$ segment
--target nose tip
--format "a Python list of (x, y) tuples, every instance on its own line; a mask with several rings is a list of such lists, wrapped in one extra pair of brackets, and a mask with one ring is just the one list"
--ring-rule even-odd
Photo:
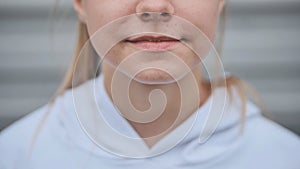
[(174, 14), (174, 8), (170, 1), (171, 0), (142, 0), (137, 4), (136, 9), (136, 13), (151, 12), (158, 12), (162, 13), (165, 12), (171, 14), (171, 15)]

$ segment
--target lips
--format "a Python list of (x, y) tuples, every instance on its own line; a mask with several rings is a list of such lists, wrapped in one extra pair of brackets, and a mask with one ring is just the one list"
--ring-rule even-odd
[(180, 40), (171, 37), (163, 36), (139, 36), (137, 37), (131, 37), (125, 40), (125, 42), (130, 44), (137, 48), (142, 50), (155, 51), (159, 51), (170, 50), (176, 46), (180, 43)]

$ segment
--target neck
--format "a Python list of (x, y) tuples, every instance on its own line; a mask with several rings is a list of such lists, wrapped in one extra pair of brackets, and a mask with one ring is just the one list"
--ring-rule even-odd
[[(176, 83), (153, 85), (143, 84), (133, 80), (131, 82), (128, 76), (118, 72), (114, 72), (114, 68), (105, 68), (103, 71), (105, 88), (110, 98), (114, 104), (125, 117), (132, 126), (149, 147), (151, 147), (163, 137), (183, 122), (191, 115), (206, 101), (210, 94), (209, 85), (201, 81), (200, 70), (196, 69), (188, 75)], [(129, 117), (135, 117), (142, 114), (142, 113), (147, 114), (152, 121), (134, 120)], [(114, 73), (118, 74), (116, 82), (117, 86), (114, 87), (114, 81), (111, 80)], [(149, 98), (151, 92), (156, 91), (160, 91), (164, 94), (163, 98), (161, 94), (152, 94)], [(134, 114), (130, 114), (132, 111), (131, 106), (140, 113)], [(128, 91), (126, 91), (126, 85), (122, 87), (121, 85), (126, 84), (126, 81), (129, 81)], [(191, 77), (193, 77), (195, 84), (191, 86)], [(154, 107), (165, 107), (161, 110), (158, 110)], [(118, 100), (119, 95), (122, 98)], [(129, 98), (127, 103), (126, 98)], [(159, 104), (165, 104), (162, 106)], [(115, 97), (113, 92), (115, 92)]]

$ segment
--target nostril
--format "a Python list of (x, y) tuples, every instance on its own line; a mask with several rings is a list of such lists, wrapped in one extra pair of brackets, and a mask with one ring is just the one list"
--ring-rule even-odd
[(142, 13), (141, 16), (145, 18), (146, 18), (150, 17), (150, 13)]
[(170, 15), (170, 14), (166, 12), (162, 12), (161, 15), (161, 16), (166, 17)]
[(154, 15), (148, 12), (144, 12), (137, 15), (139, 16), (139, 17), (142, 21), (147, 22), (155, 19), (155, 17), (153, 16)]

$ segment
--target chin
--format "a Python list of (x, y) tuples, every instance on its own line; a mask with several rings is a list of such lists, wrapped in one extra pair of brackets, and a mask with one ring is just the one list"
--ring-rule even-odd
[(175, 80), (171, 75), (164, 71), (158, 69), (150, 68), (151, 69), (147, 69), (140, 72), (134, 77), (134, 80), (140, 83), (147, 84), (167, 84), (175, 82)]

